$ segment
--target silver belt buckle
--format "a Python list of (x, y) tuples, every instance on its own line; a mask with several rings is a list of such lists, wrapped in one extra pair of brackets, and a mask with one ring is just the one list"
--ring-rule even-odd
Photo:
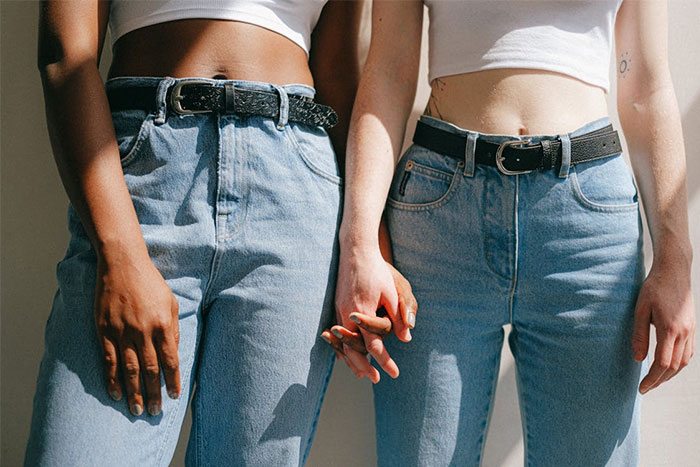
[(520, 146), (526, 146), (531, 144), (532, 140), (530, 139), (525, 139), (523, 140), (512, 140), (506, 141), (500, 144), (496, 152), (495, 156), (496, 164), (500, 172), (506, 175), (513, 175), (524, 174), (532, 172), (532, 170), (528, 170), (516, 171), (508, 170), (503, 164), (506, 157), (502, 154), (505, 148), (509, 146), (513, 147)]
[(209, 110), (192, 110), (184, 109), (181, 102), (184, 98), (181, 93), (182, 87), (191, 84), (203, 84), (212, 85), (212, 83), (208, 81), (200, 79), (186, 79), (176, 83), (172, 88), (170, 99), (170, 105), (175, 112), (179, 114), (195, 114), (212, 112)]

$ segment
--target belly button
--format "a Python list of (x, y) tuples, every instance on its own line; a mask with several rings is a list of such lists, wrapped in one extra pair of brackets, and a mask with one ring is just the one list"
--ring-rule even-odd
[(228, 78), (224, 75), (222, 74), (218, 74), (212, 77), (214, 78), (211, 79), (218, 79), (225, 80)]

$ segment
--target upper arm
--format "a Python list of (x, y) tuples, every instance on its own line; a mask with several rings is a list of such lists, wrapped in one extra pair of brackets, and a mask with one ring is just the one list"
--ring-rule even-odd
[(419, 0), (405, 0), (401, 1), (374, 1), (372, 16), (372, 38), (365, 71), (372, 73), (374, 79), (390, 80), (398, 86), (406, 88), (410, 93), (415, 94), (420, 56), (423, 16), (423, 2)]
[(618, 12), (615, 27), (618, 102), (628, 97), (637, 98), (642, 97), (671, 84), (670, 74), (668, 64), (668, 23), (667, 4), (666, 0), (624, 0)]
[(61, 62), (72, 64), (80, 64), (90, 60), (98, 64), (105, 38), (108, 20), (110, 2), (106, 0), (42, 0), (40, 7), (38, 44), (37, 55), (37, 66), (42, 70), (53, 64)]

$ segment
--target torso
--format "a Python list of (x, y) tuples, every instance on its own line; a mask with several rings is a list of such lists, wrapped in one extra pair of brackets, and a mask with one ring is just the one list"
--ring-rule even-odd
[(300, 83), (314, 86), (305, 51), (286, 37), (259, 26), (236, 21), (204, 19), (186, 19), (156, 24), (132, 31), (121, 37), (115, 44), (113, 58), (108, 77), (127, 76), (152, 76), (197, 77), (259, 81), (281, 84)]
[(608, 115), (607, 104), (603, 89), (562, 74), (542, 70), (504, 69), (485, 70), (437, 78), (431, 83), (432, 93), (424, 114), (450, 122), (460, 127), (484, 133), (520, 135), (531, 134), (554, 134), (570, 132), (590, 121)]

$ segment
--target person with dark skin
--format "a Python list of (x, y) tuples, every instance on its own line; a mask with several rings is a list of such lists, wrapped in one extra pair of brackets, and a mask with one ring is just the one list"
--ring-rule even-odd
[[(307, 19), (292, 17), (277, 30), (253, 16), (239, 16), (256, 3), (232, 1), (230, 18), (219, 4), (202, 14), (152, 22), (122, 34), (116, 41), (106, 84), (98, 72), (107, 29), (116, 8), (151, 8), (154, 2), (44, 1), (41, 6), (37, 62), (44, 89), (48, 127), (56, 163), (70, 201), (69, 226), (72, 236), (66, 256), (57, 267), (59, 287), (46, 331), (46, 349), (39, 374), (26, 465), (168, 465), (191, 396), (195, 414), (186, 462), (195, 465), (297, 465), (306, 459), (333, 361), (331, 349), (318, 341), (319, 330), (331, 325), (337, 256), (337, 232), (340, 219), (343, 156), (351, 107), (359, 78), (358, 39), (362, 2), (331, 1), (302, 4), (309, 12), (310, 39), (284, 32)], [(263, 8), (302, 15), (301, 9), (280, 2)], [(412, 299), (406, 281), (398, 281), (398, 295)], [(225, 107), (208, 99), (216, 90), (225, 96)], [(205, 105), (202, 114), (187, 106)], [(366, 369), (352, 367), (359, 377)]]

